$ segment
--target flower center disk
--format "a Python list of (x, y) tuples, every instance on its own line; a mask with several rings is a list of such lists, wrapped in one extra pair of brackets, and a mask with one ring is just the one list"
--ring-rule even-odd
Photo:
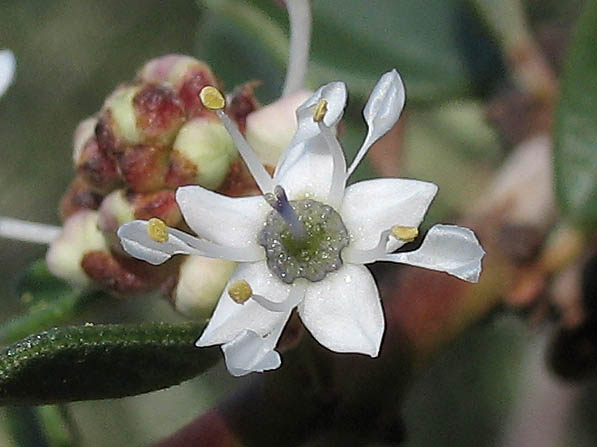
[(330, 206), (311, 199), (289, 201), (300, 221), (304, 226), (306, 234), (302, 237), (294, 236), (288, 225), (278, 212), (273, 211), (268, 215), (263, 229), (258, 235), (258, 243), (265, 248), (267, 264), (271, 272), (275, 274), (284, 282), (290, 284), (297, 278), (304, 278), (314, 282), (322, 280), (329, 273), (337, 270), (343, 265), (340, 253), (349, 243), (349, 234), (339, 214)]

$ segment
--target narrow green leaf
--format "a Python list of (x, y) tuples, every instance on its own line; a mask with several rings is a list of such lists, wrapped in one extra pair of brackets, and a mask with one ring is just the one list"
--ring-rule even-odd
[(597, 52), (594, 47), (597, 40), (597, 0), (588, 0), (584, 12), (579, 20), (564, 69), (561, 87), (561, 96), (556, 117), (555, 156), (556, 189), (564, 212), (572, 219), (589, 226), (597, 224), (597, 120), (595, 115), (597, 108)]
[(194, 343), (202, 328), (200, 324), (190, 323), (176, 325), (159, 323), (135, 326), (103, 325), (52, 329), (27, 338), (10, 346), (0, 353), (0, 405), (36, 405), (59, 402), (124, 397), (161, 389), (178, 384), (203, 372), (215, 364), (220, 357), (219, 350), (210, 348), (195, 348)]

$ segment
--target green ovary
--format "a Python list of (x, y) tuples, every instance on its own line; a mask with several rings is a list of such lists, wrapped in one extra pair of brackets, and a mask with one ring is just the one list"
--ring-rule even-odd
[(310, 199), (290, 201), (300, 221), (305, 226), (306, 236), (299, 238), (292, 234), (286, 222), (275, 210), (268, 215), (264, 228), (259, 235), (258, 242), (265, 248), (267, 264), (270, 270), (284, 282), (290, 284), (297, 278), (304, 278), (313, 282), (323, 280), (328, 273), (338, 270), (342, 265), (341, 250), (349, 244), (349, 236), (340, 216), (332, 207)]

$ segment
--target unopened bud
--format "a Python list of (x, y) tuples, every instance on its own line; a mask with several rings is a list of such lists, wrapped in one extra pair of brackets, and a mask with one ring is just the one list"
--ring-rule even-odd
[(213, 86), (218, 87), (219, 83), (207, 65), (199, 61), (195, 61), (179, 65), (174, 75), (174, 85), (179, 86), (177, 89), (178, 95), (184, 103), (188, 119), (203, 116), (213, 113), (204, 108), (199, 98), (200, 91), (206, 86)]
[(187, 117), (190, 118), (198, 116), (204, 116), (207, 112), (199, 100), (198, 95), (202, 88), (208, 85), (212, 85), (217, 87), (219, 83), (208, 65), (191, 57), (179, 55), (167, 55), (150, 61), (143, 67), (139, 73), (138, 77), (141, 81), (158, 84), (165, 84), (171, 86), (183, 102)]
[(228, 102), (229, 104), (226, 110), (227, 115), (237, 123), (240, 131), (244, 134), (246, 130), (246, 122), (247, 116), (255, 111), (260, 107), (254, 93), (254, 88), (261, 83), (257, 81), (253, 81), (244, 84), (236, 88), (228, 97)]
[(272, 166), (276, 166), (278, 159), (290, 142), (297, 127), (297, 122), (295, 111), (306, 99), (310, 97), (311, 93), (303, 90), (282, 98), (277, 101), (262, 108), (248, 115), (246, 119), (246, 138), (249, 143), (255, 150), (262, 163)]
[(139, 131), (143, 137), (143, 141), (162, 145), (171, 143), (179, 129), (185, 121), (185, 114), (182, 102), (171, 88), (152, 84), (144, 87), (137, 92), (133, 99), (133, 103), (135, 110), (136, 122)]
[(73, 138), (73, 162), (75, 166), (77, 165), (84, 146), (88, 141), (90, 139), (95, 136), (95, 128), (97, 124), (97, 118), (91, 117), (80, 122), (77, 127), (74, 133)]
[(98, 213), (94, 211), (80, 211), (69, 218), (65, 223), (61, 235), (51, 243), (46, 256), (48, 267), (53, 274), (76, 286), (83, 287), (90, 285), (90, 279), (83, 269), (81, 264), (85, 254), (94, 251), (100, 251), (107, 252), (108, 248), (102, 233), (97, 226)]
[[(244, 162), (241, 158), (238, 158), (231, 163), (229, 171), (224, 182), (218, 187), (216, 191), (224, 195), (232, 197), (238, 197), (256, 195), (261, 195), (262, 193)], [(273, 168), (269, 169), (266, 165), (266, 170), (273, 176)]]
[(125, 223), (132, 221), (135, 217), (133, 208), (127, 199), (124, 190), (120, 189), (114, 191), (105, 197), (99, 209), (98, 226), (101, 230), (107, 233), (115, 233), (118, 228)]
[(177, 89), (181, 87), (189, 72), (203, 71), (205, 79), (216, 80), (209, 66), (203, 62), (189, 56), (176, 54), (171, 54), (152, 59), (142, 67), (137, 76), (140, 81), (155, 84), (168, 84)]
[(208, 189), (215, 189), (220, 186), (228, 174), (231, 162), (237, 158), (237, 151), (231, 137), (220, 122), (203, 118), (196, 118), (183, 125), (173, 145), (173, 159), (182, 164), (189, 164), (195, 167), (196, 171), (195, 182)]
[(118, 163), (122, 177), (126, 183), (127, 187), (136, 192), (150, 192), (155, 191), (164, 187), (166, 183), (166, 177), (169, 167), (169, 154), (167, 148), (145, 145), (134, 145), (126, 148), (122, 154)]
[(80, 150), (76, 166), (77, 174), (93, 189), (102, 193), (108, 192), (119, 185), (121, 181), (116, 164), (113, 159), (104, 152), (100, 150), (95, 135), (86, 142)]
[(113, 293), (124, 296), (128, 296), (146, 293), (154, 290), (165, 281), (168, 276), (172, 275), (172, 270), (178, 268), (178, 262), (172, 261), (160, 266), (153, 266), (145, 262), (112, 252), (102, 251), (91, 251), (85, 254), (81, 262), (82, 269), (95, 283)]
[(170, 79), (175, 71), (177, 64), (193, 60), (195, 60), (190, 56), (175, 54), (170, 54), (152, 59), (145, 63), (139, 71), (137, 75), (137, 79), (142, 82), (157, 84), (167, 83), (172, 84)]
[(116, 140), (117, 147), (120, 142), (126, 144), (141, 144), (143, 141), (143, 136), (137, 124), (137, 116), (134, 103), (134, 99), (141, 89), (141, 86), (122, 86), (115, 90), (106, 100), (102, 109), (100, 122), (109, 127), (112, 134)]
[(142, 193), (129, 194), (127, 198), (133, 210), (136, 219), (148, 220), (154, 217), (161, 219), (170, 227), (174, 227), (180, 223), (182, 219), (179, 208), (176, 202), (175, 195), (175, 191), (171, 190), (164, 190), (160, 192), (140, 194)]
[(103, 197), (92, 189), (85, 181), (78, 177), (76, 177), (60, 201), (60, 213), (63, 221), (81, 210), (97, 210), (102, 202)]
[(191, 318), (204, 318), (210, 316), (236, 264), (233, 262), (221, 259), (214, 259), (197, 256), (187, 256), (181, 265), (177, 282), (172, 294), (173, 303), (177, 311)]

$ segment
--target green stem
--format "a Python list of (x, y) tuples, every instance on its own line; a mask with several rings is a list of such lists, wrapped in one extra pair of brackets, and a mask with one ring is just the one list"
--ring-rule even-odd
[(81, 309), (93, 301), (101, 294), (95, 293), (79, 293), (71, 292), (42, 307), (37, 308), (26, 314), (18, 317), (0, 327), (0, 343), (6, 345), (10, 344), (32, 334), (60, 325), (74, 317)]

